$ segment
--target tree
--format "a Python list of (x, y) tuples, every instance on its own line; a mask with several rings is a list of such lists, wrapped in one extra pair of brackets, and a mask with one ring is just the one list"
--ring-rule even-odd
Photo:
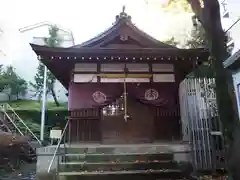
[[(44, 74), (44, 65), (40, 62), (39, 61), (39, 65), (37, 69), (37, 72), (34, 78), (35, 82), (34, 83), (30, 83), (31, 85), (34, 89), (34, 96), (37, 96), (39, 101), (40, 101), (42, 96), (43, 90)], [(49, 93), (48, 87), (47, 90), (46, 94), (48, 95)]]
[[(214, 72), (215, 76), (216, 84), (216, 88), (217, 106), (220, 120), (223, 126), (223, 130), (224, 136), (226, 141), (229, 146), (229, 170), (231, 173), (233, 179), (236, 180), (240, 179), (240, 153), (239, 155), (240, 147), (240, 129), (238, 115), (237, 115), (235, 99), (233, 82), (231, 73), (224, 69), (222, 62), (228, 58), (230, 54), (228, 51), (226, 44), (226, 35), (223, 30), (221, 22), (220, 9), (218, 0), (187, 0), (196, 16), (196, 18), (202, 25), (205, 31), (208, 42), (208, 48), (210, 52), (209, 62)], [(168, 0), (170, 5), (174, 3), (178, 2), (178, 0)]]
[(185, 45), (188, 48), (206, 48), (208, 47), (206, 35), (205, 31), (202, 26), (201, 24), (196, 24), (192, 30), (191, 32), (191, 36), (190, 39), (188, 39)]
[[(202, 24), (198, 22), (194, 22), (194, 26), (191, 32), (191, 34), (190, 38), (189, 38), (184, 46), (186, 48), (208, 48), (208, 39), (207, 39), (205, 30), (202, 25)], [(234, 43), (233, 43), (229, 45), (228, 44), (227, 49), (228, 53), (231, 54), (234, 47)], [(232, 38), (231, 35), (228, 33), (226, 33), (225, 36), (226, 40), (224, 41), (229, 42), (233, 39)]]
[(3, 65), (0, 65), (0, 92), (4, 90), (6, 87), (8, 83), (8, 82), (3, 76)]
[(168, 44), (176, 47), (178, 44), (179, 46), (179, 42), (174, 39), (176, 38), (173, 37), (171, 38), (162, 42), (166, 43), (164, 44)]
[(12, 96), (16, 96), (16, 99), (19, 99), (19, 96), (21, 96), (25, 95), (28, 87), (27, 87), (28, 85), (26, 81), (17, 75), (13, 67), (12, 66), (8, 66), (7, 65), (6, 70), (2, 71), (1, 76), (0, 74), (0, 78), (2, 81), (2, 88), (4, 89), (8, 88), (10, 90), (7, 93), (9, 97), (9, 100), (11, 100)]
[(226, 35), (223, 30), (221, 23), (220, 9), (218, 0), (198, 0), (200, 1), (192, 0), (188, 0), (197, 18), (201, 23), (206, 32), (206, 36), (208, 40), (208, 45), (211, 56), (209, 60), (215, 74), (216, 84), (216, 88), (217, 106), (220, 120), (223, 126), (223, 131), (226, 141), (230, 147), (229, 160), (229, 169), (232, 175), (233, 179), (237, 180), (240, 179), (239, 166), (240, 161), (239, 150), (240, 141), (239, 140), (239, 122), (237, 113), (236, 109), (236, 105), (234, 102), (234, 89), (232, 77), (231, 73), (224, 69), (222, 62), (229, 57), (229, 53), (226, 44)]
[[(44, 66), (40, 61), (38, 68), (37, 67), (37, 72), (34, 78), (35, 80), (35, 82), (31, 84), (35, 91), (35, 94), (38, 98), (40, 100), (42, 96), (43, 91), (44, 73)], [(52, 47), (57, 47), (61, 44), (62, 40), (58, 33), (59, 30), (57, 26), (51, 26), (49, 29), (49, 37), (44, 38), (44, 41), (47, 46)], [(56, 106), (60, 106), (56, 94), (54, 90), (54, 86), (56, 81), (56, 77), (48, 70), (47, 71), (47, 90), (46, 94), (51, 94), (53, 98), (56, 105)]]
[[(190, 12), (190, 13), (192, 12), (192, 8), (191, 7), (187, 1), (188, 0), (169, 0), (165, 3), (162, 3), (161, 6), (161, 8), (167, 12), (171, 11), (171, 13), (177, 13)], [(147, 2), (150, 1), (152, 0), (148, 0)]]

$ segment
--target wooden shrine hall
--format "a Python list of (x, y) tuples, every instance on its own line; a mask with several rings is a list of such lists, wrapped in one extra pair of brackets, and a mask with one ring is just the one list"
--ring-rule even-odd
[(96, 142), (108, 144), (119, 143), (149, 143), (159, 141), (172, 141), (181, 139), (181, 129), (178, 90), (179, 84), (185, 77), (189, 73), (200, 64), (208, 58), (209, 54), (206, 49), (180, 49), (164, 43), (160, 42), (142, 31), (132, 23), (130, 16), (123, 11), (116, 18), (115, 23), (108, 29), (99, 35), (79, 45), (67, 48), (56, 47), (56, 48), (31, 44), (32, 48), (39, 58), (56, 77), (68, 90), (69, 123), (68, 130), (68, 141), (72, 143), (85, 142)]

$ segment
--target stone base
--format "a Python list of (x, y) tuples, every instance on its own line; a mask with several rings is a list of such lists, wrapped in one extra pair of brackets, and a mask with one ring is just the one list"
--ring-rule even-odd
[(58, 162), (56, 161), (61, 161), (61, 153), (74, 154), (121, 154), (126, 153), (131, 154), (140, 153), (153, 154), (172, 153), (175, 161), (180, 162), (178, 161), (185, 162), (191, 162), (190, 145), (186, 143), (176, 142), (162, 142), (160, 143), (136, 144), (122, 144), (114, 145), (108, 144), (110, 145), (104, 144), (89, 144), (85, 143), (79, 144), (65, 144), (66, 149), (64, 149), (64, 145), (61, 145), (59, 149), (59, 153), (56, 157), (51, 168), (51, 172), (49, 175), (47, 172), (50, 163), (53, 157), (54, 151), (55, 153), (56, 146), (50, 146), (39, 148), (37, 150), (37, 178), (46, 180), (51, 179), (51, 180), (55, 178), (56, 174), (55, 172), (57, 167)]
[(109, 144), (110, 145), (104, 144), (74, 144), (66, 145), (67, 147), (67, 153), (77, 153), (81, 154), (86, 153), (105, 153), (109, 154), (134, 153), (155, 153), (153, 154), (162, 153), (173, 153), (174, 155), (174, 160), (177, 161), (187, 161), (187, 162), (191, 161), (191, 158), (190, 153), (191, 149), (189, 143), (185, 143), (179, 142), (175, 141), (177, 142), (160, 142), (156, 143), (136, 144), (119, 144), (115, 145)]

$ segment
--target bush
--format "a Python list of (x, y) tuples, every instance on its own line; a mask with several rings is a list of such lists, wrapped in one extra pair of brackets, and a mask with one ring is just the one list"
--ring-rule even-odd
[[(61, 124), (65, 124), (65, 121), (66, 123), (65, 117), (68, 116), (68, 111), (66, 110), (47, 110), (46, 113), (45, 121), (45, 125), (51, 127), (55, 126), (58, 121)], [(39, 124), (41, 124), (41, 111), (35, 110), (15, 110), (16, 113), (25, 121), (30, 121)], [(57, 119), (56, 114), (60, 115), (59, 116)]]
[[(14, 110), (25, 123), (29, 128), (36, 136), (40, 138), (41, 120), (41, 112), (38, 110)], [(47, 112), (46, 110), (45, 125), (45, 139), (48, 139), (49, 137), (50, 130), (58, 123), (60, 124), (60, 126), (64, 127), (66, 122), (65, 117), (68, 116), (68, 111), (66, 110), (48, 110)], [(17, 125), (22, 132), (25, 132), (25, 128), (23, 124), (19, 123), (16, 122)], [(60, 115), (58, 116), (60, 117), (56, 118), (56, 114)], [(9, 111), (10, 114), (13, 112)]]

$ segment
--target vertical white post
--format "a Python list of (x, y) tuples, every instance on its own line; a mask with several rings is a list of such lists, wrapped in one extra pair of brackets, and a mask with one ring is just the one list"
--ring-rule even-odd
[(124, 80), (124, 119), (126, 123), (128, 119), (127, 110), (127, 97), (126, 82), (126, 75), (125, 73)]
[(127, 113), (127, 83), (126, 85), (127, 71), (128, 71), (125, 63), (124, 72), (124, 119), (126, 123), (127, 123), (129, 116)]
[(44, 137), (45, 121), (45, 114), (46, 100), (47, 82), (47, 68), (45, 65), (44, 70), (44, 79), (43, 86), (42, 101), (41, 116), (41, 124), (40, 139), (42, 141), (44, 141)]

